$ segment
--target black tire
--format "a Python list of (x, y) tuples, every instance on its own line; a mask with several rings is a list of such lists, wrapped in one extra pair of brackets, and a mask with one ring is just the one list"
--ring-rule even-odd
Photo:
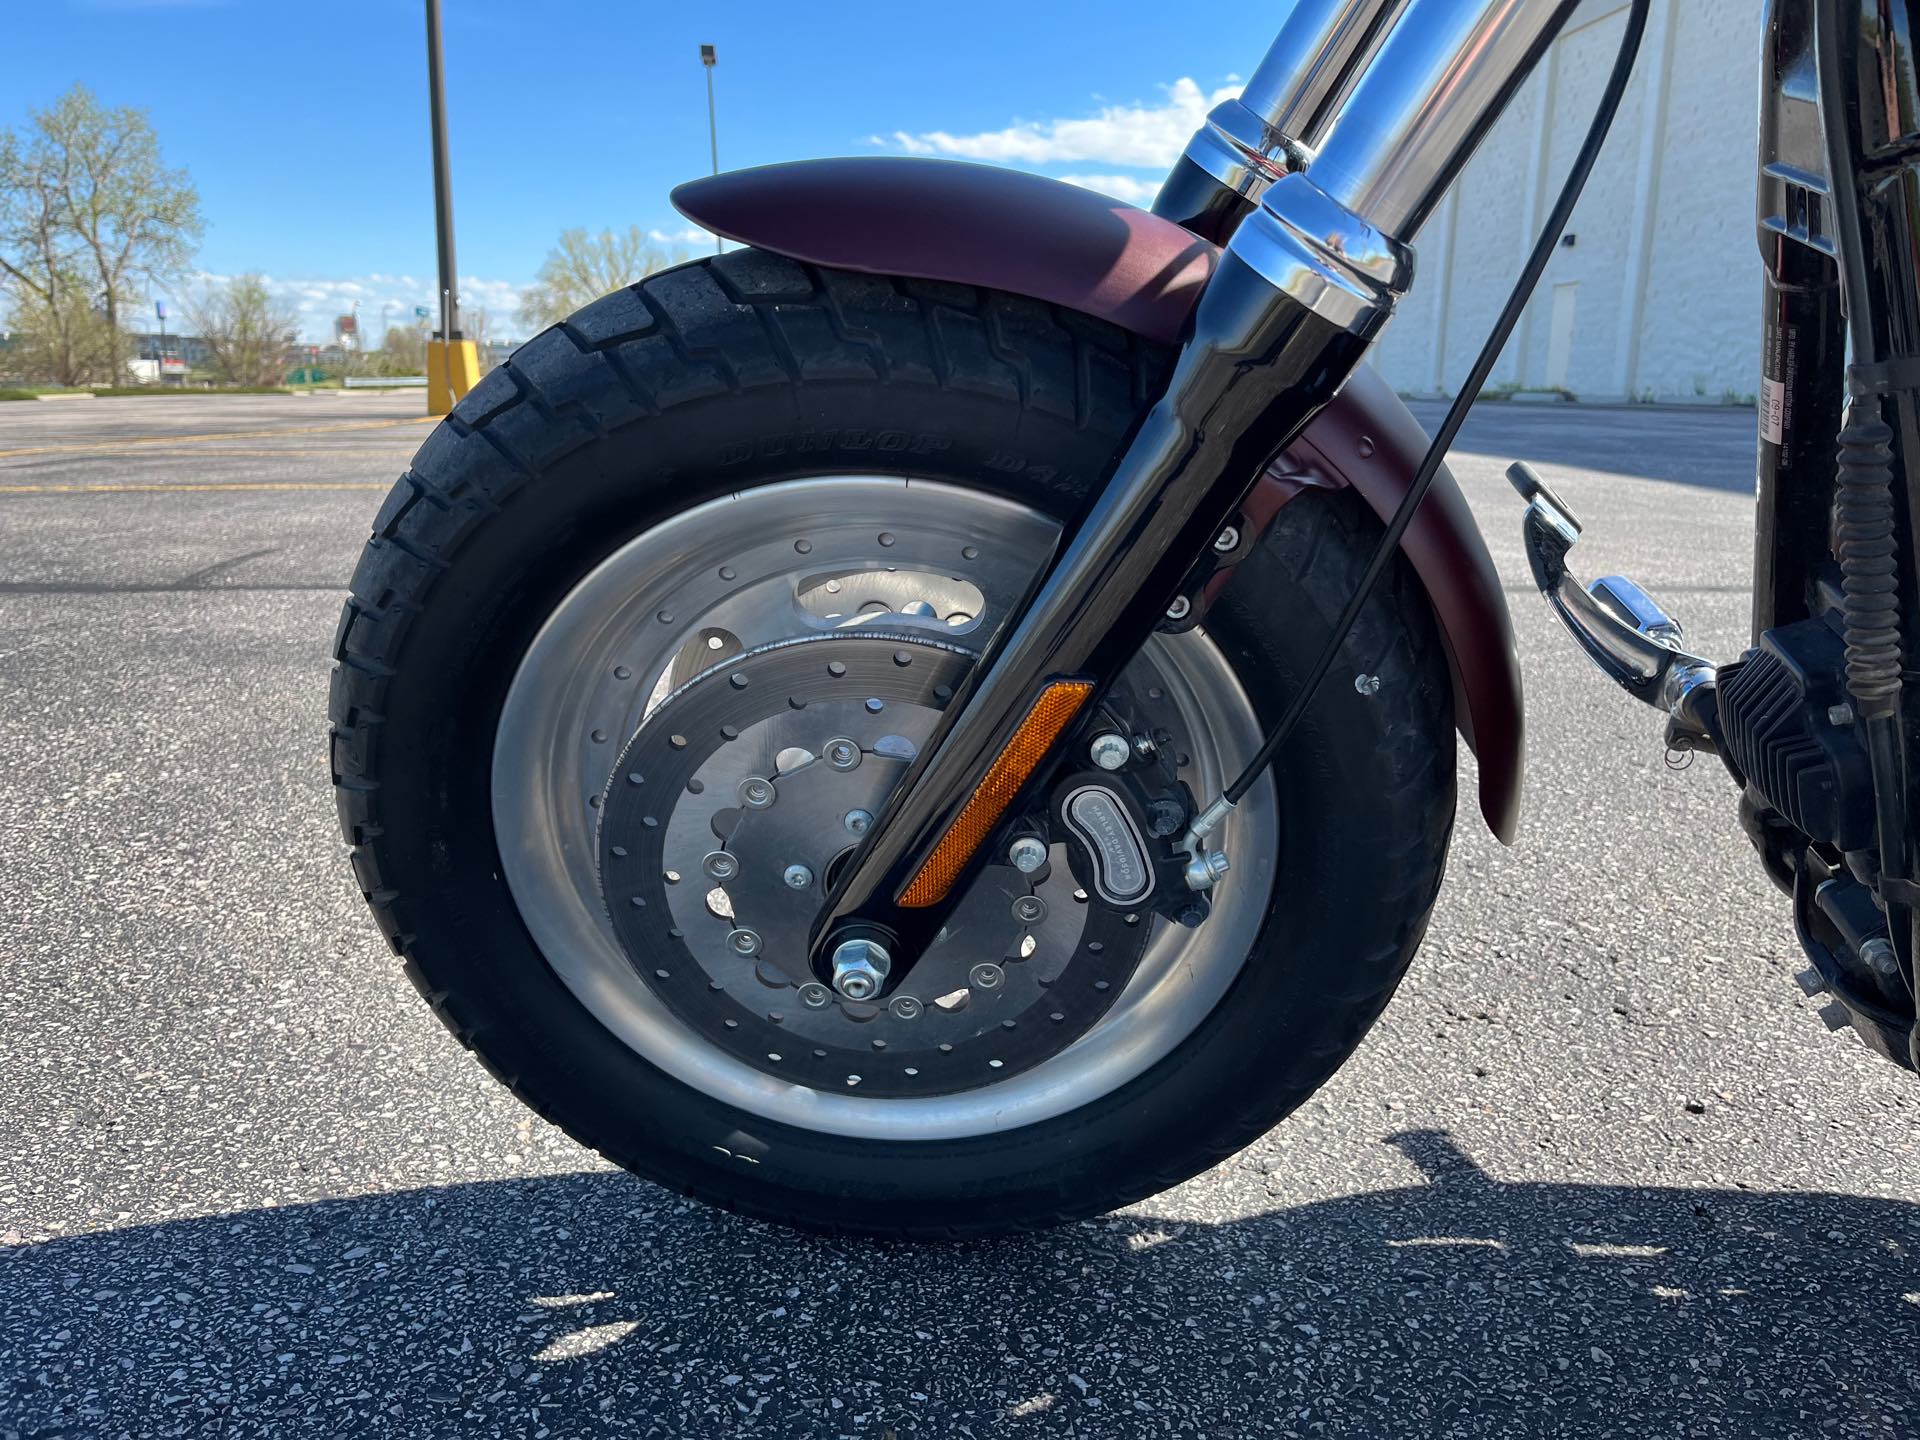
[[(377, 516), (338, 629), (330, 703), (332, 773), (355, 874), (382, 930), (443, 1023), (533, 1109), (618, 1163), (685, 1195), (812, 1230), (939, 1237), (1047, 1225), (1126, 1204), (1190, 1177), (1251, 1142), (1301, 1103), (1348, 1057), (1386, 1004), (1422, 937), (1440, 884), (1455, 805), (1450, 678), (1425, 594), (1403, 561), (1365, 608), (1349, 645), (1354, 667), (1382, 678), (1376, 695), (1327, 684), (1277, 770), (1283, 858), (1260, 942), (1223, 1001), (1168, 1058), (1097, 1103), (1012, 1133), (966, 1140), (879, 1144), (784, 1128), (737, 1112), (665, 1075), (607, 1032), (550, 970), (520, 920), (496, 855), (486, 778), (503, 695), (538, 625), (582, 575), (619, 545), (681, 509), (757, 482), (873, 467), (875, 450), (904, 453), (912, 473), (1004, 494), (1063, 518), (1071, 514), (1168, 372), (1170, 352), (1086, 317), (997, 292), (820, 270), (749, 250), (665, 272), (601, 300), (526, 344), (435, 429)], [(1289, 505), (1213, 611), (1210, 625), (1263, 718), (1277, 715), (1346, 601), (1380, 527), (1354, 494), (1309, 491)], [(743, 1130), (762, 1143), (758, 1164), (743, 1167), (716, 1146)]]

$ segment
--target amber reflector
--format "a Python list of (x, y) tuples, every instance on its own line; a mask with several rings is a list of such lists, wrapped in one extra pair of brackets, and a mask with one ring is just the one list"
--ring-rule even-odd
[(954, 823), (898, 899), (902, 908), (925, 908), (942, 900), (1031, 774), (1092, 693), (1092, 683), (1082, 681), (1051, 682), (1036, 701)]

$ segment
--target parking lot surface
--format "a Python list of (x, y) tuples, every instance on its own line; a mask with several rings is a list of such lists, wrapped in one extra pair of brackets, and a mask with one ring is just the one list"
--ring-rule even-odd
[(1920, 1085), (1823, 1027), (1790, 978), (1801, 966), (1786, 912), (1736, 827), (1731, 789), (1712, 763), (1669, 771), (1653, 717), (1591, 675), (1528, 586), (1505, 462), (1530, 457), (1588, 522), (1582, 573), (1629, 572), (1671, 605), (1705, 654), (1734, 655), (1745, 642), (1752, 540), (1752, 414), (1482, 406), (1454, 463), (1501, 562), (1518, 627), (1530, 708), (1528, 808), (1519, 845), (1504, 851), (1479, 826), (1467, 767), (1448, 887), (1410, 980), (1355, 1060), (1302, 1111), (1244, 1155), (1131, 1211), (1035, 1237), (946, 1248), (816, 1240), (702, 1209), (608, 1167), (518, 1106), (435, 1022), (376, 933), (345, 864), (326, 779), (325, 690), (338, 604), (371, 516), (426, 430), (417, 394), (0, 404), (0, 1435), (887, 1436), (1917, 1436), (1920, 1426)]

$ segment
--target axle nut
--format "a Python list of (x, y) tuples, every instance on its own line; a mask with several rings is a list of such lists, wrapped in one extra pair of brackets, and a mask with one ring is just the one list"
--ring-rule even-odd
[(866, 1001), (874, 999), (881, 991), (891, 967), (890, 953), (876, 942), (864, 939), (844, 941), (834, 951), (832, 957), (832, 980), (834, 989), (849, 1000)]

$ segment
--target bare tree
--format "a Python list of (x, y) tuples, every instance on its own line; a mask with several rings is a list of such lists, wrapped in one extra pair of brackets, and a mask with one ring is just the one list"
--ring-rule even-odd
[(584, 228), (565, 229), (539, 269), (535, 284), (522, 293), (519, 315), (529, 329), (538, 329), (560, 322), (585, 304), (679, 262), (653, 246), (638, 226), (629, 226), (623, 235), (607, 229), (591, 236)]
[(275, 298), (258, 275), (244, 275), (222, 283), (210, 283), (202, 293), (185, 302), (186, 320), (206, 344), (214, 370), (226, 383), (249, 386), (278, 384), (285, 370), (285, 351), (297, 339), (298, 316), (290, 304)]
[[(31, 125), (24, 140), (10, 131), (0, 133), (0, 272), (15, 300), (50, 328), (45, 338), (51, 352), (76, 356), (104, 344), (106, 379), (120, 380), (125, 346), (119, 320), (138, 280), (162, 280), (183, 272), (202, 228), (196, 192), (183, 171), (165, 168), (153, 129), (142, 110), (102, 107), (91, 91), (77, 84), (47, 110), (30, 112)], [(97, 309), (104, 329), (87, 321)], [(83, 344), (81, 331), (97, 331)]]

